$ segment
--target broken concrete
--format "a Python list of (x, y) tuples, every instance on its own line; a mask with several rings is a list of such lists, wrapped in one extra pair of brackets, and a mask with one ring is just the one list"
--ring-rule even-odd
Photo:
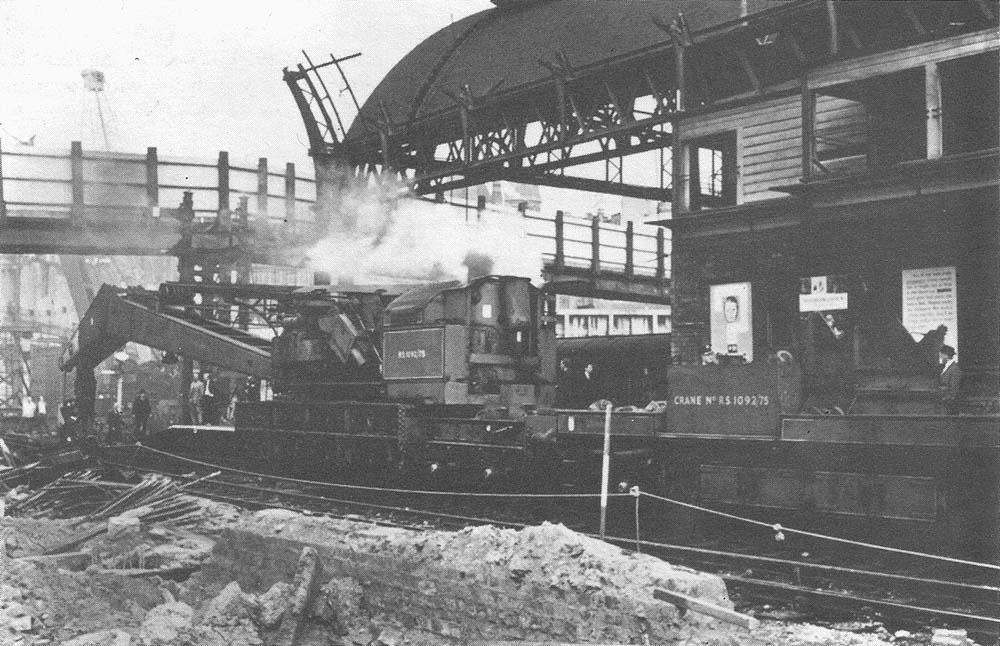
[(63, 646), (129, 646), (132, 642), (132, 638), (127, 632), (116, 629), (111, 630), (101, 631), (87, 634), (79, 636), (63, 643)]
[(107, 536), (108, 540), (117, 540), (128, 535), (134, 535), (139, 533), (141, 524), (138, 516), (132, 515), (120, 515), (108, 519), (107, 526)]
[(146, 614), (139, 632), (139, 639), (144, 643), (168, 643), (175, 640), (181, 633), (191, 627), (194, 614), (194, 610), (189, 606), (181, 602), (172, 602), (155, 607)]
[[(38, 557), (46, 548), (82, 531), (80, 523), (0, 519), (0, 645), (23, 646), (68, 644), (72, 646), (266, 646), (440, 646), (460, 644), (669, 644), (673, 646), (857, 646), (929, 644), (930, 634), (856, 634), (821, 627), (772, 621), (746, 622), (750, 629), (735, 627), (653, 598), (653, 588), (661, 588), (690, 608), (704, 603), (725, 617), (733, 607), (719, 578), (619, 549), (552, 524), (515, 531), (486, 526), (454, 532), (404, 530), (273, 510), (240, 517), (227, 508), (189, 531), (165, 526), (140, 526), (140, 530), (111, 541), (104, 532), (80, 544), (78, 555)], [(170, 563), (202, 568), (196, 575), (181, 583), (140, 574), (169, 572)], [(972, 645), (961, 631), (939, 631), (934, 642)], [(92, 566), (79, 571), (78, 557), (85, 554)], [(107, 574), (112, 568), (132, 578)]]

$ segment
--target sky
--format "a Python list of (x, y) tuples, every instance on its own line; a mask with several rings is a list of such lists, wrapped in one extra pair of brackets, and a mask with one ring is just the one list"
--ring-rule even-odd
[[(85, 149), (104, 149), (99, 110), (103, 115), (111, 151), (144, 153), (148, 146), (156, 146), (160, 155), (213, 160), (221, 149), (229, 152), (233, 163), (267, 157), (275, 168), (289, 161), (310, 166), (303, 123), (281, 74), (283, 68), (304, 62), (302, 49), (316, 62), (361, 52), (362, 56), (343, 65), (361, 103), (393, 65), (424, 39), (455, 20), (493, 6), (488, 0), (286, 0), (282, 2), (181, 0), (77, 0), (57, 3), (32, 0), (0, 0), (0, 139), (5, 150), (31, 151), (19, 143), (34, 137), (35, 150), (66, 151), (73, 140), (83, 140)], [(105, 90), (99, 95), (85, 90), (81, 72), (88, 68), (105, 74)]]

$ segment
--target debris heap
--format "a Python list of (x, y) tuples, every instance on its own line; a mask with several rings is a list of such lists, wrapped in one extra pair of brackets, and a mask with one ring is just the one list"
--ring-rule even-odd
[(668, 644), (675, 646), (766, 644), (777, 646), (863, 646), (928, 643), (926, 635), (910, 641), (885, 634), (854, 635), (818, 627), (765, 622), (748, 631), (657, 599), (653, 590), (666, 590), (718, 608), (732, 608), (719, 578), (625, 551), (551, 523), (518, 531), (482, 526), (456, 532), (408, 530), (275, 510), (247, 513), (230, 506), (192, 498), (167, 480), (146, 479), (135, 485), (110, 485), (75, 474), (43, 493), (21, 494), (13, 505), (27, 517), (0, 519), (0, 645), (5, 646), (224, 646), (439, 646), (447, 644)]

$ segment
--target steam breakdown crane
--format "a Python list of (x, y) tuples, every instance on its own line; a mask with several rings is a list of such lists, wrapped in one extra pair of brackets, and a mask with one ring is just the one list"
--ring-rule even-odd
[(93, 369), (129, 341), (232, 372), (276, 380), (284, 392), (321, 389), (334, 384), (378, 385), (380, 358), (372, 333), (383, 307), (382, 294), (338, 294), (321, 287), (163, 283), (158, 290), (102, 286), (84, 316), (62, 359), (63, 371), (76, 370), (75, 396), (84, 414), (91, 413), (96, 391)]

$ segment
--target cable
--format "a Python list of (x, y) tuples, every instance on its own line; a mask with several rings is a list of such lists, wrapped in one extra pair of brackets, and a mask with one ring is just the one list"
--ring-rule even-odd
[[(254, 477), (266, 478), (288, 482), (353, 490), (392, 493), (439, 496), (497, 498), (522, 498), (527, 499), (550, 498), (598, 498), (601, 493), (553, 494), (499, 493), (479, 492), (467, 492), (415, 490), (356, 485), (307, 480), (266, 474), (227, 467), (174, 454), (163, 451), (137, 443), (137, 447), (156, 454), (214, 469)], [(608, 497), (630, 497), (629, 493), (609, 493)]]
[(641, 491), (641, 494), (671, 504), (770, 529), (776, 532), (779, 536), (784, 532), (846, 544), (860, 547), (864, 547), (894, 553), (971, 566), (1000, 571), (1000, 565), (977, 562), (938, 555), (869, 543), (785, 527), (779, 524), (772, 524), (719, 511)]

